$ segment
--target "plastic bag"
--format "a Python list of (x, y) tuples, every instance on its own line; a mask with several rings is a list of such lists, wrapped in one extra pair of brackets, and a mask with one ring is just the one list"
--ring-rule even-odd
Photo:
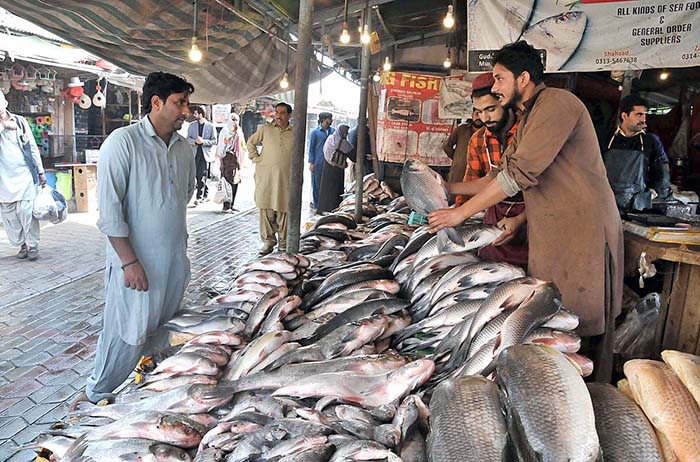
[[(213, 203), (220, 204), (226, 202), (230, 202), (232, 199), (232, 189), (230, 184), (222, 177), (217, 183), (214, 189), (213, 188), (214, 193), (211, 199)], [(209, 190), (212, 191), (212, 189)]]
[(55, 224), (61, 223), (67, 219), (67, 203), (63, 195), (47, 185), (40, 187), (35, 198), (32, 213), (33, 217), (39, 220), (48, 220)]
[(614, 347), (614, 353), (619, 355), (625, 359), (646, 358), (654, 356), (653, 342), (656, 329), (656, 325), (659, 315), (661, 302), (659, 293), (650, 293), (642, 299), (628, 315), (623, 322), (615, 332)]

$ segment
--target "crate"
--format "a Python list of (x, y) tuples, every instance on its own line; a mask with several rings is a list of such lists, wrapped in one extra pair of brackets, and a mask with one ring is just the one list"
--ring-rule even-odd
[(97, 180), (97, 169), (96, 165), (81, 164), (73, 166), (73, 178), (74, 186), (76, 190), (86, 190), (96, 186)]

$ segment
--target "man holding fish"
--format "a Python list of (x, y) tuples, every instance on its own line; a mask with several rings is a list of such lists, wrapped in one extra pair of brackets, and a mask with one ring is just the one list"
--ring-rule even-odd
[(437, 210), (429, 215), (432, 232), (458, 225), (478, 212), (521, 192), (527, 206), (529, 247), (528, 269), (531, 276), (555, 282), (563, 296), (563, 304), (580, 317), (579, 335), (592, 337), (588, 344), (597, 359), (596, 378), (603, 380), (611, 374), (612, 336), (614, 321), (621, 308), (623, 276), (623, 241), (622, 228), (612, 191), (608, 183), (593, 124), (586, 108), (580, 100), (568, 91), (546, 87), (543, 82), (544, 67), (537, 51), (525, 41), (504, 46), (495, 56), (493, 74), (495, 82), (492, 88), (505, 106), (515, 108), (522, 117), (514, 141), (505, 152), (498, 169), (482, 179), (474, 196), (457, 208)]

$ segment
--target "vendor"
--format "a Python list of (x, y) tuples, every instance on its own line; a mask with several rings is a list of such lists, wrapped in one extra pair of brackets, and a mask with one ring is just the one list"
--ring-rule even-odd
[[(513, 141), (518, 125), (514, 109), (504, 107), (492, 90), (494, 79), (492, 73), (484, 73), (475, 78), (472, 84), (472, 100), (474, 109), (473, 114), (481, 127), (474, 134), (469, 141), (467, 148), (467, 166), (461, 182), (447, 183), (448, 193), (457, 194), (456, 202), (459, 206), (467, 200), (467, 196), (475, 194), (479, 189), (473, 190), (472, 185), (495, 169), (507, 147)], [(478, 252), (481, 258), (488, 261), (505, 262), (524, 267), (528, 264), (527, 238), (525, 204), (521, 193), (517, 195), (488, 208), (483, 223), (490, 225), (497, 225), (503, 228), (504, 232), (494, 244), (483, 248)]]
[(506, 150), (497, 171), (481, 180), (482, 189), (458, 208), (437, 210), (429, 215), (431, 232), (459, 225), (475, 214), (521, 192), (526, 203), (529, 245), (528, 272), (534, 277), (554, 282), (561, 291), (563, 305), (580, 316), (579, 334), (587, 337), (584, 352), (592, 355), (596, 365), (595, 380), (609, 381), (612, 364), (612, 333), (615, 317), (620, 313), (623, 282), (623, 238), (621, 222), (599, 151), (596, 134), (589, 113), (581, 101), (571, 93), (562, 89), (548, 88), (543, 84), (544, 68), (539, 52), (524, 40), (506, 46), (496, 53), (493, 72), (495, 83), (492, 90), (505, 106), (515, 108), (521, 117), (514, 141)]
[(609, 181), (615, 195), (616, 203), (621, 214), (630, 211), (639, 211), (651, 208), (653, 195), (651, 189), (652, 187), (661, 199), (667, 199), (671, 197), (669, 162), (664, 148), (660, 140), (656, 135), (646, 132), (646, 115), (648, 111), (648, 104), (637, 95), (628, 95), (620, 101), (620, 123), (610, 139), (603, 157)]

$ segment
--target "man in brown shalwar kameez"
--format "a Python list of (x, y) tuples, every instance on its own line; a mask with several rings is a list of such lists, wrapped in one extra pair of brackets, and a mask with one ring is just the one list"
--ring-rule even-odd
[(430, 214), (431, 231), (458, 225), (476, 213), (518, 193), (523, 192), (528, 214), (529, 258), (528, 272), (534, 277), (553, 281), (561, 291), (564, 305), (580, 317), (579, 334), (586, 337), (587, 354), (592, 355), (596, 366), (595, 380), (604, 381), (610, 379), (614, 320), (621, 310), (623, 279), (623, 233), (613, 194), (607, 179), (592, 121), (586, 108), (578, 98), (568, 91), (546, 87), (543, 83), (544, 69), (539, 55), (532, 46), (522, 41), (504, 47), (495, 55), (493, 72), (495, 81), (492, 91), (498, 94), (503, 104), (516, 108), (521, 113), (521, 121), (513, 142), (505, 152), (498, 172), (482, 179), (478, 193), (458, 208), (438, 210)]

